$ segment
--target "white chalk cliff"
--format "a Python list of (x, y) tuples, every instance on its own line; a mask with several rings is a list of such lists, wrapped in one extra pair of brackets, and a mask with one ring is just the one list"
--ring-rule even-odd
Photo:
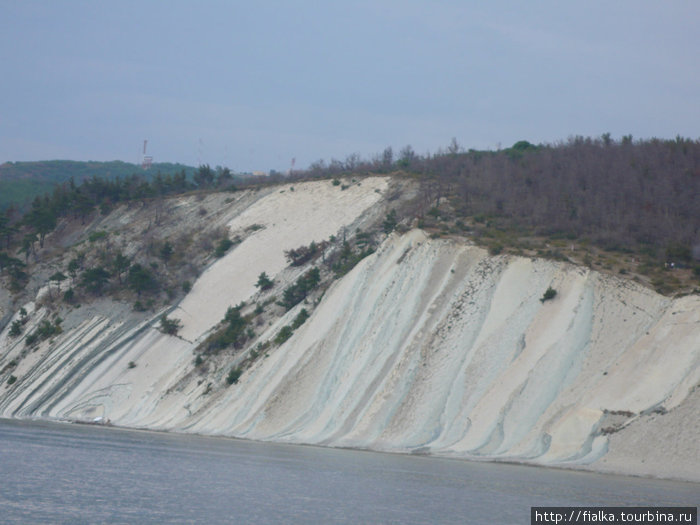
[[(191, 291), (171, 314), (184, 322), (178, 338), (160, 333), (154, 320), (136, 325), (127, 315), (95, 315), (22, 357), (14, 371), (17, 382), (0, 387), (0, 416), (89, 420), (101, 416), (118, 425), (249, 438), (468, 458), (505, 460), (700, 481), (700, 295), (670, 299), (635, 283), (565, 263), (510, 256), (491, 256), (483, 249), (457, 241), (428, 238), (420, 229), (388, 236), (381, 246), (323, 294), (308, 320), (280, 347), (271, 347), (244, 372), (237, 384), (213, 389), (193, 372), (193, 350), (230, 306), (253, 297), (258, 273), (278, 276), (286, 266), (283, 251), (337, 234), (379, 203), (388, 181), (374, 177), (340, 192), (326, 181), (295, 185), (295, 191), (268, 193), (230, 220), (233, 229), (255, 224), (264, 226), (212, 266), (196, 282)], [(0, 367), (19, 356), (24, 344), (8, 336), (9, 325), (0, 336)], [(300, 305), (257, 337), (267, 341), (299, 311)], [(549, 286), (558, 291), (554, 300), (539, 301)], [(229, 368), (220, 368), (215, 384), (221, 384)], [(33, 318), (37, 324), (42, 316), (38, 309)]]

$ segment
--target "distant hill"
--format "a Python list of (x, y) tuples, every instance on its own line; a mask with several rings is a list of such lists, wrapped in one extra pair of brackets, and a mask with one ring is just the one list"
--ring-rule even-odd
[(37, 197), (51, 191), (55, 186), (68, 181), (73, 178), (76, 184), (94, 176), (101, 178), (111, 179), (119, 177), (125, 178), (137, 173), (149, 179), (159, 172), (164, 175), (178, 173), (184, 170), (189, 179), (195, 171), (195, 167), (171, 163), (154, 163), (149, 170), (143, 170), (140, 165), (119, 161), (99, 162), (93, 161), (49, 160), (51, 161), (21, 162), (8, 162), (0, 165), (0, 210), (6, 209), (11, 203), (21, 207)]

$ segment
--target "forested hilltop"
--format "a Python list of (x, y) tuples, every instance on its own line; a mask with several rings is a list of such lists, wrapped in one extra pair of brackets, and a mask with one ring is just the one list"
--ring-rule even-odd
[(465, 233), (488, 246), (493, 254), (504, 251), (569, 260), (602, 270), (638, 274), (659, 291), (665, 293), (697, 285), (700, 274), (700, 142), (680, 137), (673, 140), (634, 140), (628, 135), (618, 141), (606, 133), (598, 138), (574, 137), (556, 144), (536, 145), (521, 140), (509, 148), (497, 151), (464, 150), (454, 139), (447, 149), (432, 155), (418, 155), (407, 145), (396, 156), (390, 147), (369, 162), (352, 155), (344, 161), (316, 162), (307, 173), (315, 176), (363, 172), (391, 172), (397, 170), (421, 180), (424, 196), (411, 213), (421, 218), (419, 226), (431, 228), (436, 235)]
[(158, 223), (159, 202), (164, 196), (188, 192), (235, 191), (242, 188), (285, 181), (328, 178), (342, 191), (351, 178), (371, 174), (387, 174), (420, 182), (419, 197), (394, 207), (387, 216), (384, 230), (413, 221), (434, 236), (466, 236), (487, 247), (493, 255), (504, 252), (566, 260), (611, 273), (627, 274), (665, 294), (697, 291), (700, 275), (700, 142), (687, 139), (634, 141), (628, 136), (616, 141), (606, 134), (598, 138), (576, 137), (557, 144), (535, 145), (523, 140), (500, 151), (465, 150), (454, 139), (445, 151), (419, 156), (407, 145), (396, 156), (390, 147), (369, 161), (352, 154), (344, 161), (316, 162), (308, 169), (284, 176), (248, 177), (233, 176), (229, 169), (200, 166), (190, 178), (184, 169), (167, 175), (153, 168), (149, 178), (141, 171), (122, 177), (103, 178), (94, 174), (78, 184), (74, 178), (55, 186), (52, 192), (36, 198), (24, 214), (12, 205), (0, 217), (0, 271), (12, 290), (22, 290), (32, 261), (40, 259), (45, 237), (63, 220), (86, 222), (94, 213), (107, 214), (117, 203), (139, 201), (152, 205)]
[(12, 204), (19, 207), (26, 205), (36, 197), (52, 191), (55, 186), (65, 183), (73, 179), (74, 183), (78, 184), (89, 178), (95, 177), (105, 179), (127, 178), (136, 173), (142, 173), (146, 178), (150, 178), (158, 173), (162, 175), (173, 175), (184, 170), (187, 176), (191, 177), (195, 169), (185, 165), (169, 163), (154, 163), (149, 171), (145, 171), (138, 165), (120, 161), (101, 162), (91, 161), (51, 160), (32, 162), (7, 162), (0, 165), (0, 210), (4, 210)]

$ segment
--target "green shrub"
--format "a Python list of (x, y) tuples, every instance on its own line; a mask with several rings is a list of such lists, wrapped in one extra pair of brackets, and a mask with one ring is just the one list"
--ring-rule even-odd
[(64, 302), (69, 303), (69, 304), (73, 302), (75, 298), (75, 293), (73, 289), (74, 288), (70, 288), (64, 292), (63, 297)]
[(488, 250), (490, 255), (497, 255), (503, 252), (503, 245), (498, 242), (494, 242), (489, 244)]
[(107, 238), (108, 234), (106, 231), (95, 231), (90, 233), (88, 239), (90, 243)]
[(239, 379), (243, 372), (243, 370), (237, 367), (233, 367), (230, 371), (228, 375), (226, 380), (229, 385), (237, 383)]
[(89, 292), (98, 295), (100, 295), (107, 284), (109, 280), (110, 275), (108, 271), (101, 267), (89, 268), (82, 274), (81, 285)]
[(690, 247), (691, 246), (679, 243), (675, 243), (668, 246), (666, 250), (666, 257), (668, 261), (678, 262), (679, 261), (686, 262), (686, 263), (692, 260), (692, 252)]
[(308, 262), (319, 255), (326, 246), (328, 244), (324, 241), (318, 244), (313, 241), (307, 246), (300, 246), (299, 248), (287, 250), (284, 252), (285, 256), (292, 266), (300, 266)]
[(159, 256), (167, 263), (172, 257), (174, 253), (174, 249), (172, 245), (168, 240), (163, 245), (159, 251)]
[(265, 272), (261, 272), (258, 278), (258, 280), (255, 286), (262, 291), (270, 289), (274, 285), (274, 281), (269, 278)]
[(168, 318), (164, 313), (160, 318), (160, 331), (166, 334), (171, 335), (176, 335), (182, 325), (180, 319), (172, 319)]
[(11, 324), (11, 328), (10, 329), (9, 334), (11, 337), (15, 337), (19, 336), (22, 332), (22, 324), (18, 319)]
[(279, 331), (274, 340), (275, 344), (281, 345), (292, 336), (293, 332), (303, 324), (309, 317), (308, 311), (304, 308), (297, 315), (290, 325), (286, 325)]
[[(337, 260), (331, 266), (337, 278), (346, 274), (364, 258), (373, 253), (374, 253), (374, 247), (368, 244), (363, 250), (358, 247), (358, 251), (353, 250), (353, 249), (347, 241), (343, 243), (343, 248), (340, 253)], [(358, 244), (363, 244), (362, 239), (358, 240)]]
[(295, 318), (292, 323), (291, 326), (294, 330), (300, 327), (309, 317), (308, 311), (304, 308), (303, 308)]
[(284, 290), (283, 297), (281, 304), (283, 306), (288, 310), (289, 310), (306, 298), (309, 292), (313, 290), (320, 282), (320, 270), (314, 267), (303, 275), (297, 279), (295, 283)]
[(238, 348), (242, 347), (248, 337), (247, 326), (248, 322), (240, 313), (243, 303), (235, 307), (229, 307), (223, 321), (224, 326), (219, 329), (208, 337), (203, 343), (205, 350), (215, 352), (231, 346)]
[(7, 381), (7, 384), (10, 385), (14, 384), (16, 382), (17, 378), (16, 376), (12, 375), (10, 375)]
[(386, 216), (385, 220), (383, 222), (383, 231), (388, 234), (392, 232), (396, 227), (398, 222), (397, 215), (395, 210), (391, 210)]
[(234, 243), (230, 239), (226, 237), (226, 238), (220, 240), (219, 244), (218, 244), (214, 253), (215, 257), (219, 258), (226, 254), (227, 251), (232, 247)]
[(287, 340), (291, 337), (293, 333), (293, 329), (290, 325), (286, 325), (279, 331), (275, 338), (274, 342), (279, 345), (283, 344)]
[(141, 293), (147, 292), (146, 293), (155, 291), (159, 288), (159, 284), (152, 271), (140, 264), (135, 264), (130, 267), (127, 278), (128, 286), (135, 291), (140, 298)]
[(53, 324), (47, 320), (43, 320), (36, 329), (32, 333), (27, 335), (25, 342), (26, 346), (31, 346), (39, 341), (43, 341), (61, 333), (63, 331), (60, 325), (62, 322), (62, 318), (56, 318)]
[(540, 300), (543, 303), (548, 300), (552, 299), (557, 295), (557, 291), (551, 287), (548, 287), (548, 288), (545, 292)]

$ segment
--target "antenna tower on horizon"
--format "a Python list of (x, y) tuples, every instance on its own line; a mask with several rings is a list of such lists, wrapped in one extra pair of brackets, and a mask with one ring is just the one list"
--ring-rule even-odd
[(142, 163), (141, 165), (142, 169), (147, 170), (151, 167), (153, 159), (152, 155), (151, 157), (146, 155), (147, 144), (148, 140), (146, 139), (143, 144), (143, 152)]

